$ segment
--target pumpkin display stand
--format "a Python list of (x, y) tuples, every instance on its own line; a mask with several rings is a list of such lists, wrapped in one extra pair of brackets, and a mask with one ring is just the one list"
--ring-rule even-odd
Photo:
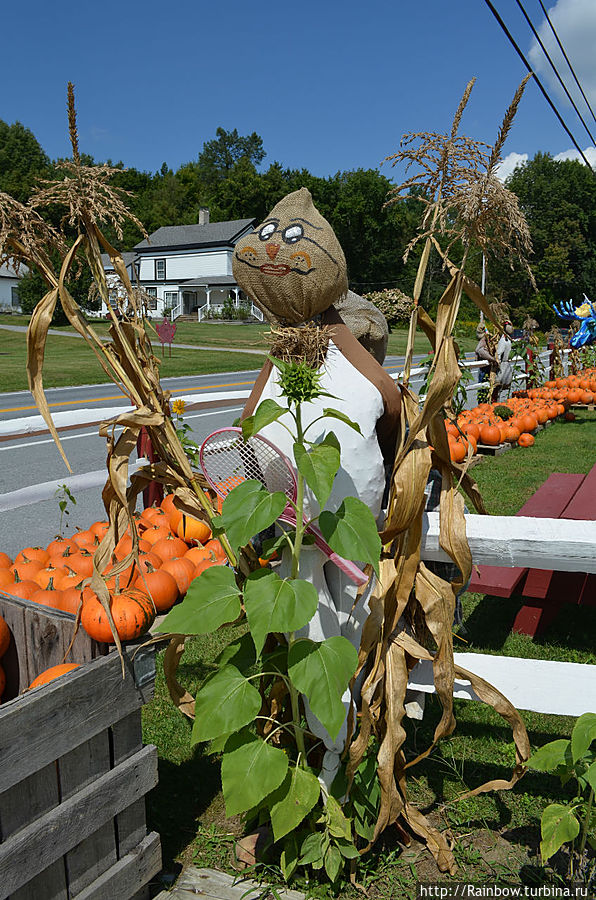
[(82, 663), (70, 672), (34, 690), (21, 693), (42, 670), (61, 663), (73, 632), (74, 616), (0, 593), (0, 612), (11, 630), (11, 641), (5, 657), (7, 684), (0, 712), (0, 900), (148, 900), (148, 882), (162, 868), (159, 834), (146, 832), (145, 795), (157, 784), (157, 754), (154, 746), (142, 746), (141, 707), (152, 698), (155, 670), (154, 655), (150, 647), (132, 653), (138, 646), (125, 645), (125, 676), (118, 653), (91, 640), (81, 629), (66, 659)]

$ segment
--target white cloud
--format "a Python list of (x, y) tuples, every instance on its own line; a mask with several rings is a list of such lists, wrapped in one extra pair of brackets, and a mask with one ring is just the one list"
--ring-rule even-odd
[[(579, 153), (576, 149), (570, 149), (561, 152), (552, 158), (556, 161), (569, 160), (576, 160), (581, 161), (585, 166), (585, 164)], [(583, 149), (583, 153), (593, 169), (596, 169), (596, 147), (591, 146)]]
[(499, 179), (504, 182), (509, 175), (511, 175), (516, 167), (528, 161), (528, 154), (522, 154), (511, 152), (502, 161), (497, 168), (496, 173)]
[[(596, 68), (595, 61), (596, 29), (596, 2), (592, 0), (557, 0), (554, 6), (548, 8), (548, 15), (557, 33), (592, 109), (596, 111)], [(537, 29), (541, 39), (575, 103), (592, 133), (596, 132), (596, 124), (584, 101), (548, 23), (545, 19)], [(534, 39), (528, 55), (534, 69), (556, 95), (555, 101), (563, 101), (567, 110), (572, 109), (538, 42)], [(574, 132), (584, 127), (578, 122), (572, 126)]]

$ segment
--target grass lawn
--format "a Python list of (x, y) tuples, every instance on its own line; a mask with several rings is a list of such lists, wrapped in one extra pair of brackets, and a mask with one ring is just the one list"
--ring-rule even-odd
[[(513, 790), (487, 794), (450, 804), (459, 794), (493, 778), (509, 778), (514, 764), (514, 747), (508, 725), (483, 704), (455, 700), (457, 730), (409, 774), (410, 797), (440, 829), (450, 828), (458, 840), (454, 850), (460, 870), (456, 880), (490, 884), (501, 878), (518, 885), (521, 871), (528, 877), (539, 874), (539, 819), (543, 808), (555, 799), (563, 802), (571, 796), (554, 776), (529, 772)], [(190, 725), (172, 706), (164, 686), (159, 657), (156, 699), (144, 709), (144, 739), (157, 745), (160, 758), (160, 783), (150, 797), (149, 816), (151, 826), (161, 833), (165, 872), (174, 872), (178, 862), (230, 869), (231, 850), (240, 825), (237, 818), (227, 821), (221, 793), (218, 758), (206, 754), (202, 745), (189, 749)], [(575, 423), (557, 423), (539, 434), (534, 447), (484, 459), (474, 472), (492, 514), (513, 514), (552, 472), (587, 472), (596, 460), (596, 414), (580, 412)], [(468, 594), (463, 597), (464, 621), (471, 651), (596, 664), (596, 608), (567, 606), (542, 637), (535, 640), (509, 632), (521, 602), (517, 597), (507, 600)], [(403, 853), (391, 828), (366, 858), (358, 877), (374, 900), (416, 896), (416, 881), (443, 880), (428, 853), (417, 843)], [(180, 681), (193, 692), (211, 668), (222, 645), (240, 633), (231, 627), (227, 632), (190, 641), (179, 670)], [(570, 736), (573, 719), (522, 712), (534, 749), (553, 739)], [(406, 719), (406, 753), (411, 759), (429, 744), (441, 713), (437, 700), (430, 696), (422, 723)], [(338, 895), (346, 900), (362, 896), (353, 887), (345, 886)], [(321, 887), (310, 886), (316, 897), (332, 896)], [(305, 891), (303, 882), (294, 886)], [(457, 640), (458, 649), (467, 649)]]
[[(262, 349), (265, 353), (269, 347), (264, 336), (270, 329), (269, 324), (249, 324), (197, 323), (183, 322), (178, 324), (174, 344), (178, 343), (238, 349)], [(404, 355), (407, 343), (407, 329), (396, 329), (389, 336), (387, 355)], [(29, 316), (0, 315), (0, 325), (28, 325)], [(429, 350), (429, 342), (422, 333), (418, 331), (415, 342), (415, 353), (426, 354)], [(476, 344), (475, 340), (463, 337), (459, 339), (460, 349), (464, 352), (473, 350)], [(100, 335), (107, 334), (108, 324), (102, 321), (92, 324)], [(73, 326), (60, 326), (59, 331), (74, 332)], [(156, 339), (154, 334), (151, 338)]]
[[(44, 383), (46, 388), (64, 386), (104, 383), (108, 378), (84, 340), (76, 338), (48, 335), (44, 371)], [(201, 351), (178, 349), (174, 347), (171, 358), (166, 354), (162, 361), (160, 355), (162, 377), (260, 369), (260, 359), (253, 354), (233, 353), (215, 350)], [(0, 330), (0, 391), (24, 390), (28, 388), (26, 370), (26, 334)]]

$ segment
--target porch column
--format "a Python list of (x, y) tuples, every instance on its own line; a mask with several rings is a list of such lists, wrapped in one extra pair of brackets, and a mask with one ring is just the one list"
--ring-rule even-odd
[(234, 287), (235, 299), (235, 305), (237, 309), (239, 306), (239, 296), (240, 290), (237, 286), (235, 289)]
[(210, 309), (210, 299), (211, 289), (209, 285), (206, 285), (206, 288), (207, 308)]

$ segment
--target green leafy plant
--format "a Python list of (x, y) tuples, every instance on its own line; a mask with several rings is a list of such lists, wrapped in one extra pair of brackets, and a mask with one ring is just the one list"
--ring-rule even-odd
[[(298, 635), (317, 612), (319, 597), (313, 584), (300, 578), (301, 551), (308, 539), (303, 514), (307, 486), (323, 510), (315, 519), (331, 549), (345, 558), (368, 563), (378, 572), (381, 545), (372, 511), (360, 500), (347, 496), (335, 512), (324, 509), (340, 464), (340, 445), (332, 431), (317, 443), (307, 438), (311, 427), (322, 419), (338, 419), (358, 431), (360, 427), (336, 409), (324, 408), (322, 415), (304, 427), (301, 404), (324, 395), (317, 370), (301, 362), (286, 363), (272, 358), (280, 373), (280, 383), (287, 406), (268, 398), (241, 424), (245, 441), (276, 420), (292, 434), (294, 463), (297, 471), (296, 527), (278, 524), (280, 533), (267, 548), (287, 548), (288, 577), (266, 568), (243, 576), (231, 567), (208, 568), (192, 584), (183, 603), (169, 612), (162, 628), (178, 634), (206, 634), (244, 619), (249, 631), (226, 647), (218, 659), (218, 670), (206, 680), (196, 695), (192, 743), (210, 741), (213, 751), (222, 752), (222, 786), (228, 815), (243, 814), (248, 822), (270, 825), (284, 877), (289, 880), (299, 866), (324, 871), (331, 882), (337, 882), (345, 866), (360, 856), (355, 841), (359, 836), (369, 841), (380, 789), (368, 784), (377, 780), (374, 756), (356, 774), (353, 793), (343, 809), (338, 797), (327, 793), (319, 780), (321, 741), (308, 729), (303, 698), (334, 741), (346, 718), (342, 697), (357, 668), (357, 653), (351, 642), (339, 635), (318, 642)], [(269, 492), (258, 480), (246, 480), (233, 489), (224, 500), (221, 515), (213, 520), (216, 529), (224, 532), (236, 552), (248, 544), (255, 535), (273, 525), (288, 504), (284, 492)]]
[(543, 811), (541, 819), (541, 842), (540, 847), (542, 860), (544, 864), (565, 844), (569, 844), (568, 876), (572, 880), (578, 878), (590, 885), (596, 883), (596, 861), (593, 854), (596, 849), (596, 809), (594, 805), (596, 780), (596, 713), (585, 713), (576, 720), (570, 740), (560, 739), (546, 744), (530, 757), (527, 764), (532, 769), (557, 775), (563, 786), (575, 780), (575, 796), (568, 804), (552, 803)]
[(55, 493), (60, 513), (59, 526), (59, 534), (62, 535), (63, 531), (63, 524), (66, 529), (68, 526), (66, 519), (70, 514), (69, 506), (76, 507), (76, 499), (66, 484), (62, 483), (57, 489)]
[(506, 421), (511, 418), (515, 415), (513, 410), (509, 407), (505, 405), (494, 406), (494, 414), (503, 420)]

